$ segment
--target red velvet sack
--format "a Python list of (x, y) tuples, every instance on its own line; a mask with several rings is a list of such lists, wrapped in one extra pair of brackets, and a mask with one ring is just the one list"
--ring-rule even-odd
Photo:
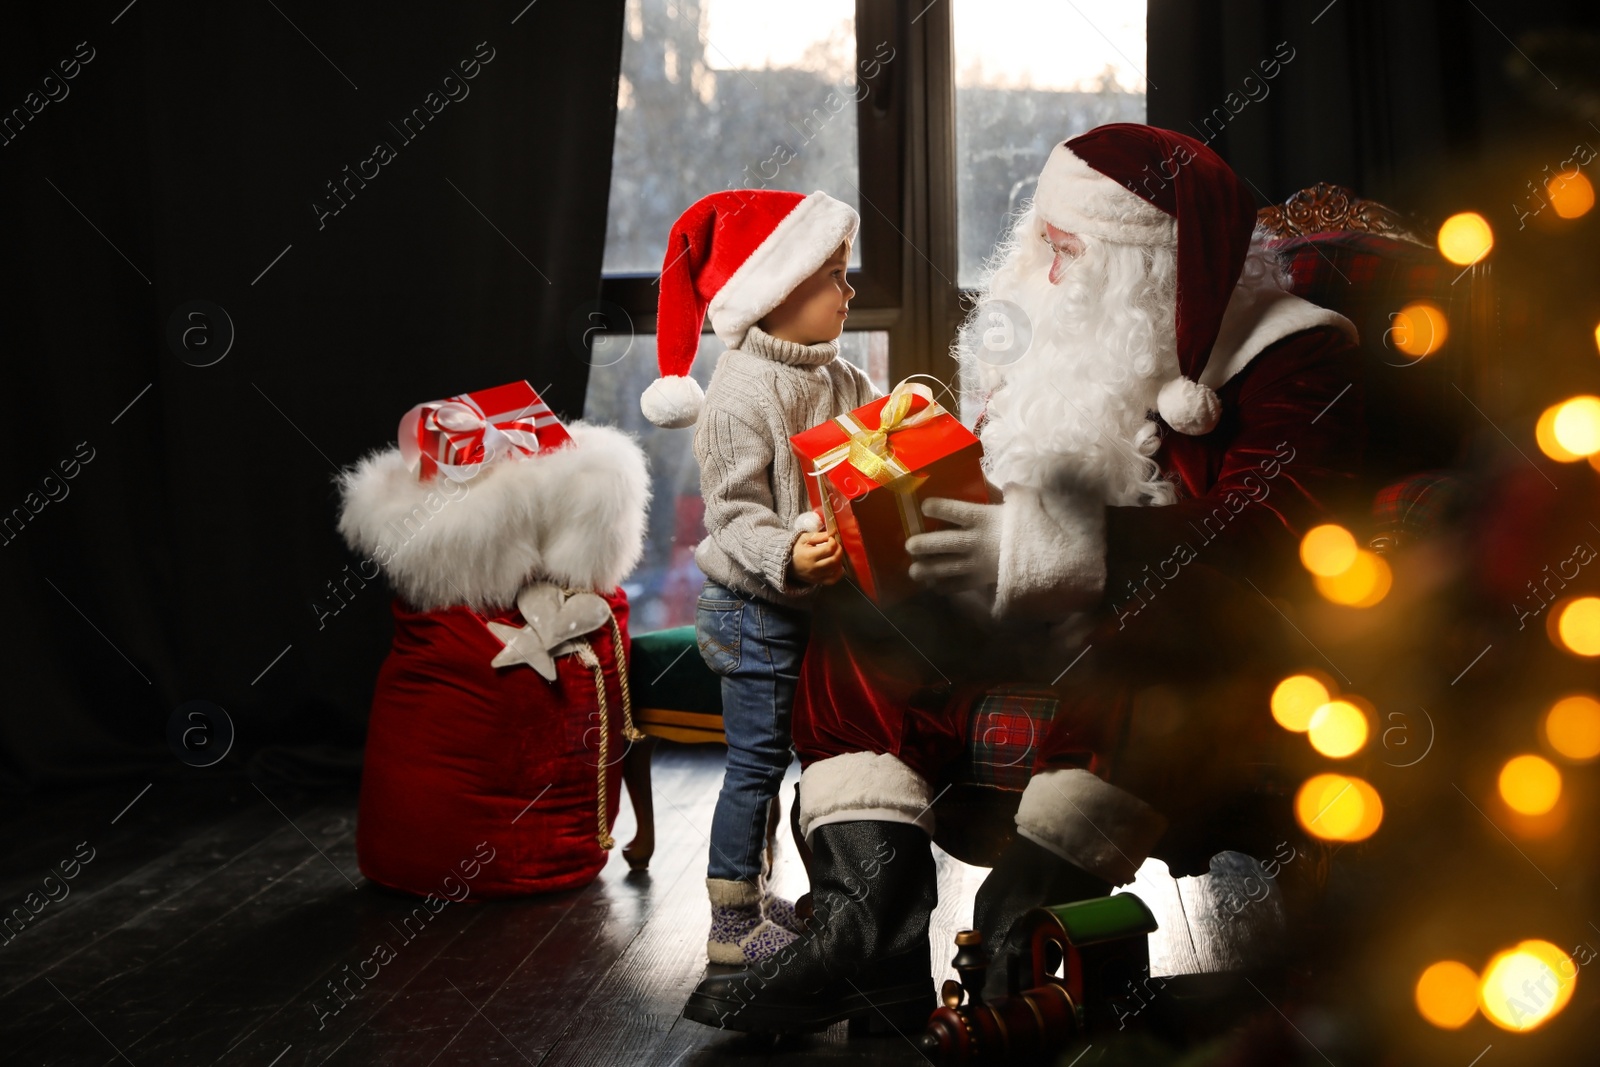
[[(489, 898), (578, 887), (595, 878), (609, 855), (599, 844), (599, 784), (605, 786), (604, 827), (609, 833), (618, 808), (621, 775), (623, 696), (614, 634), (607, 626), (586, 637), (598, 658), (606, 687), (605, 761), (600, 760), (602, 732), (594, 671), (573, 654), (556, 657), (556, 681), (548, 682), (529, 665), (490, 666), (503, 644), (485, 625), (490, 620), (520, 627), (525, 623), (516, 609), (486, 619), (462, 607), (417, 613), (396, 598), (394, 642), (379, 674), (369, 724), (357, 835), (358, 858), (363, 874), (373, 881), (413, 893), (460, 897)], [(605, 597), (617, 621), (626, 656), (628, 604), (619, 587)]]
[[(577, 887), (591, 881), (605, 863), (617, 806), (624, 745), (627, 602), (619, 584), (640, 558), (649, 485), (644, 456), (633, 439), (615, 429), (574, 423), (569, 438), (548, 447), (504, 450), (476, 465), (443, 464), (427, 479), (399, 447), (373, 453), (343, 474), (340, 530), (349, 546), (377, 563), (395, 589), (393, 644), (377, 678), (368, 730), (357, 834), (360, 869), (373, 882), (421, 895), (479, 899)], [(515, 444), (519, 430), (510, 424), (498, 433)]]

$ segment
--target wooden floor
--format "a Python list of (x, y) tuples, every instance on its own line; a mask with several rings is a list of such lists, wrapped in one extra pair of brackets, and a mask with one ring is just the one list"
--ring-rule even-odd
[[(375, 891), (356, 870), (354, 790), (300, 796), (235, 780), (100, 788), (70, 797), (13, 801), (0, 831), (0, 905), (33, 917), (0, 948), (0, 1063), (41, 1067), (95, 1065), (263, 1067), (400, 1065), (470, 1067), (504, 1064), (925, 1063), (910, 1041), (899, 1037), (846, 1040), (843, 1025), (817, 1037), (776, 1041), (721, 1033), (679, 1018), (682, 1002), (705, 971), (707, 831), (721, 774), (722, 748), (662, 745), (655, 762), (658, 849), (648, 874), (629, 874), (618, 848), (599, 879), (585, 889), (534, 899), (446, 907), (410, 942), (392, 926), (416, 901)], [(940, 899), (930, 946), (943, 979), (954, 931), (969, 924), (977, 872), (939, 853)], [(342, 1008), (326, 987), (356, 971), (381, 941), (394, 946), (395, 956)], [(780, 888), (797, 894), (805, 880), (787, 840), (779, 867)], [(615, 836), (625, 843), (633, 831), (626, 805)], [(75, 879), (45, 882), (66, 861)]]

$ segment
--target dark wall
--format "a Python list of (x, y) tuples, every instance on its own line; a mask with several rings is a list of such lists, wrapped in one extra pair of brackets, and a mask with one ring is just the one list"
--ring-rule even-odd
[[(162, 739), (173, 710), (188, 700), (214, 701), (237, 727), (236, 758), (282, 742), (356, 745), (388, 636), (388, 597), (380, 581), (329, 595), (357, 561), (336, 537), (335, 469), (392, 440), (400, 414), (419, 401), (526, 377), (565, 418), (580, 415), (588, 363), (570, 328), (598, 293), (621, 41), (622, 0), (541, 0), (518, 12), (519, 4), (134, 4), (112, 0), (86, 5), (26, 5), (0, 17), (0, 109), (11, 118), (0, 145), (0, 192), (7, 222), (0, 260), (8, 443), (0, 473), (0, 586), (5, 590), (0, 728), (0, 790), (156, 768), (183, 770)], [(409, 141), (396, 127), (421, 108)]]

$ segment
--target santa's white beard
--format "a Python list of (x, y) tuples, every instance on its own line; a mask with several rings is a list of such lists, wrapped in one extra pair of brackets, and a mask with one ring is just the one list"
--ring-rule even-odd
[[(1179, 376), (1175, 334), (1176, 257), (1174, 248), (1121, 245), (1084, 237), (1085, 248), (1055, 285), (1048, 278), (1054, 254), (1041, 238), (1043, 227), (1031, 208), (1020, 216), (993, 261), (980, 303), (962, 329), (957, 352), (962, 365), (964, 404), (987, 411), (981, 435), (986, 471), (992, 483), (1045, 489), (1064, 480), (1099, 486), (1108, 504), (1171, 503), (1175, 493), (1150, 456), (1160, 447), (1155, 424), (1147, 419), (1163, 383)], [(1032, 329), (1031, 344), (1016, 361), (997, 367), (983, 347), (983, 331), (992, 327), (983, 301), (1006, 300), (1022, 309)]]

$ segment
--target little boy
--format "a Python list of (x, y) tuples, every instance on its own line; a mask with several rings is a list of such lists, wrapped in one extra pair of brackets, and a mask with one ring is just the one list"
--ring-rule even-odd
[[(693, 447), (700, 466), (707, 536), (696, 548), (696, 562), (707, 577), (697, 608), (697, 638), (702, 657), (722, 678), (723, 718), (730, 753), (712, 824), (707, 885), (713, 909), (707, 954), (714, 963), (751, 964), (787, 946), (799, 931), (791, 904), (767, 893), (762, 870), (770, 807), (791, 759), (790, 713), (809, 628), (808, 593), (843, 577), (843, 556), (836, 538), (814, 530), (802, 471), (790, 452), (788, 437), (872, 401), (878, 393), (863, 372), (837, 356), (852, 289), (846, 279), (848, 257), (859, 219), (853, 208), (823, 193), (737, 190), (709, 195), (688, 209), (673, 227), (661, 280), (657, 347), (662, 375), (640, 398), (643, 413), (658, 426), (679, 427), (698, 423)], [(705, 394), (689, 375), (708, 308), (714, 332), (726, 346)]]

